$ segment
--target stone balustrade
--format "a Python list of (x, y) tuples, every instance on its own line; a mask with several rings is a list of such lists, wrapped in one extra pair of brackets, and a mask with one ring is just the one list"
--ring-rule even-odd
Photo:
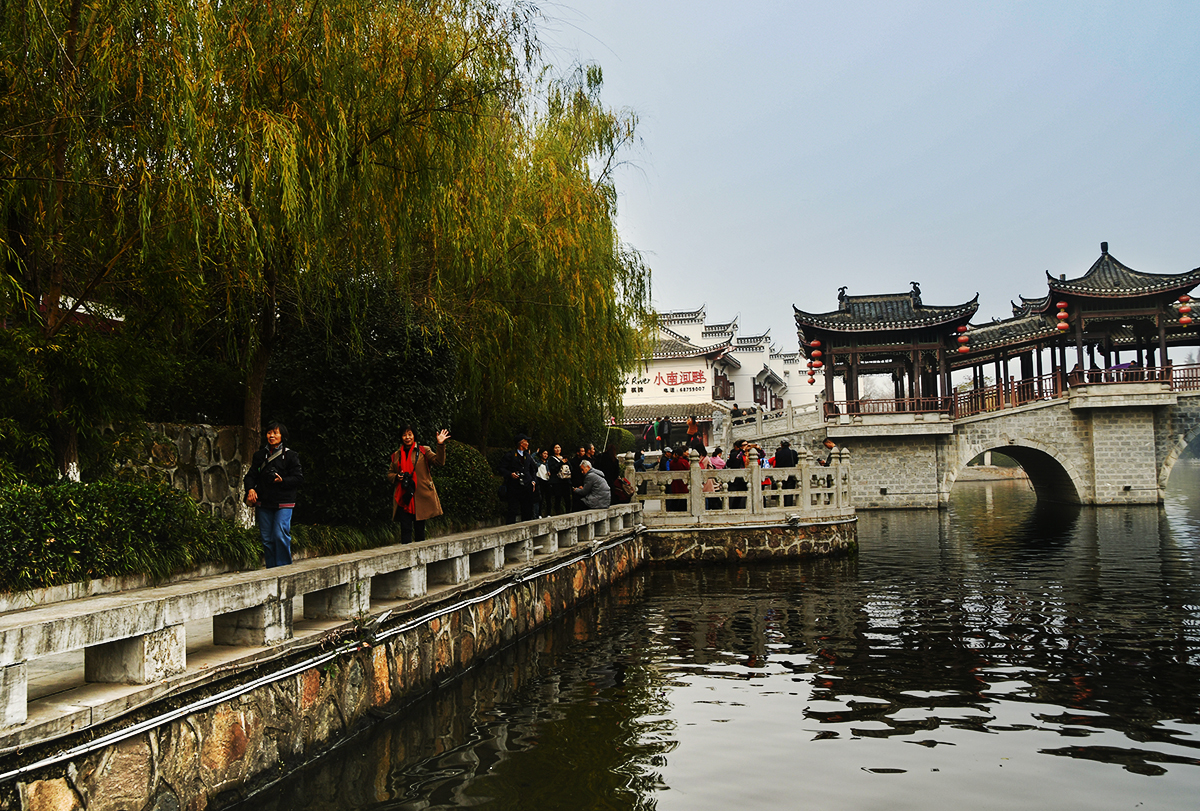
[(293, 598), (303, 597), (304, 618), (349, 620), (368, 614), (372, 600), (415, 599), (436, 588), (466, 583), (473, 575), (494, 572), (635, 526), (641, 506), (628, 504), (438, 538), (411, 545), (399, 545), (301, 561), (285, 567), (232, 573), (29, 608), (0, 615), (0, 729), (25, 724), (28, 715), (27, 662), (40, 658), (83, 649), (86, 682), (151, 684), (184, 672), (186, 666), (185, 627), (188, 622), (211, 617), (213, 644), (236, 646), (272, 646), (292, 637)]
[(648, 527), (672, 527), (773, 522), (785, 523), (798, 517), (801, 522), (840, 519), (855, 514), (851, 496), (851, 476), (849, 450), (834, 450), (829, 467), (821, 466), (807, 449), (802, 449), (799, 466), (789, 468), (761, 468), (757, 450), (750, 450), (748, 467), (740, 469), (701, 469), (696, 451), (689, 451), (690, 469), (674, 471), (635, 471), (630, 454), (626, 456), (625, 475), (637, 490), (634, 501), (642, 505), (642, 520)]

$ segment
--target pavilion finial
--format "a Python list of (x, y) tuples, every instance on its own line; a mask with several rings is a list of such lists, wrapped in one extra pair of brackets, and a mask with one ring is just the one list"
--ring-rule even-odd
[(912, 302), (914, 307), (921, 306), (921, 292), (919, 284), (916, 280), (909, 283), (912, 285)]
[(1100, 244), (1102, 255), (1108, 255), (1108, 244), (1105, 240)]

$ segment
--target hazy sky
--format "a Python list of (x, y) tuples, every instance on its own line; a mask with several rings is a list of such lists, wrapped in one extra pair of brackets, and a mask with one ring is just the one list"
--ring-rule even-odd
[(788, 352), (797, 346), (791, 306), (819, 313), (835, 309), (839, 286), (853, 295), (906, 291), (919, 280), (926, 304), (954, 305), (980, 294), (979, 322), (1011, 316), (1010, 300), (1045, 294), (1045, 270), (1072, 278), (1086, 272), (1107, 240), (1112, 255), (1138, 271), (1175, 274), (1200, 266), (1200, 2), (1137, 2), (711, 2), (700, 0), (574, 0), (542, 5), (545, 53), (557, 63), (596, 62), (604, 68), (606, 104), (637, 113), (642, 143), (619, 174), (621, 239), (642, 252), (653, 272), (654, 306), (665, 311), (706, 305), (713, 323), (740, 315), (741, 335), (766, 331)]

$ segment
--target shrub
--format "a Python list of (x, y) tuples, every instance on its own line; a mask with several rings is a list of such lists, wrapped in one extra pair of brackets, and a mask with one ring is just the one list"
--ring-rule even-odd
[(189, 496), (164, 484), (145, 481), (84, 483), (64, 481), (42, 487), (22, 483), (0, 489), (0, 589), (16, 591), (110, 576), (142, 574), (158, 579), (205, 562), (223, 562), (239, 566), (255, 565), (261, 561), (261, 545), (254, 530), (240, 529), (221, 519), (203, 514)]
[(500, 511), (496, 480), (488, 460), (475, 447), (450, 439), (447, 444), (445, 465), (433, 468), (433, 477), (444, 513), (434, 526), (440, 526), (450, 531), (470, 529), (499, 517)]

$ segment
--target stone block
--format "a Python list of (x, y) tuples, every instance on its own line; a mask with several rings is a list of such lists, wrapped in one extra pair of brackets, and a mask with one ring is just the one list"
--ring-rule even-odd
[(498, 546), (473, 553), (469, 555), (469, 567), (470, 573), (499, 571), (505, 567), (505, 551), (503, 546)]
[(427, 564), (427, 576), (429, 585), (454, 585), (465, 582), (470, 577), (469, 560), (468, 554), (444, 560)]
[(308, 619), (350, 619), (368, 612), (370, 607), (371, 584), (369, 580), (359, 580), (341, 585), (306, 593), (304, 597), (304, 616)]
[(244, 646), (269, 646), (293, 637), (293, 604), (291, 599), (269, 601), (262, 605), (213, 616), (213, 641), (215, 645)]
[(410, 599), (424, 595), (427, 591), (426, 568), (423, 564), (395, 572), (376, 575), (371, 578), (371, 597), (378, 599)]
[(512, 563), (523, 563), (532, 559), (534, 552), (533, 543), (532, 539), (524, 539), (504, 545), (504, 553), (506, 561)]
[(27, 718), (27, 667), (25, 663), (17, 663), (0, 669), (0, 724), (0, 728), (6, 728), (24, 724)]
[(553, 551), (557, 551), (558, 549), (567, 548), (576, 545), (580, 539), (580, 533), (583, 527), (574, 526), (563, 529), (556, 534), (556, 540)]
[(87, 647), (84, 656), (85, 680), (89, 682), (135, 684), (148, 684), (186, 671), (185, 626), (179, 623), (150, 633)]

